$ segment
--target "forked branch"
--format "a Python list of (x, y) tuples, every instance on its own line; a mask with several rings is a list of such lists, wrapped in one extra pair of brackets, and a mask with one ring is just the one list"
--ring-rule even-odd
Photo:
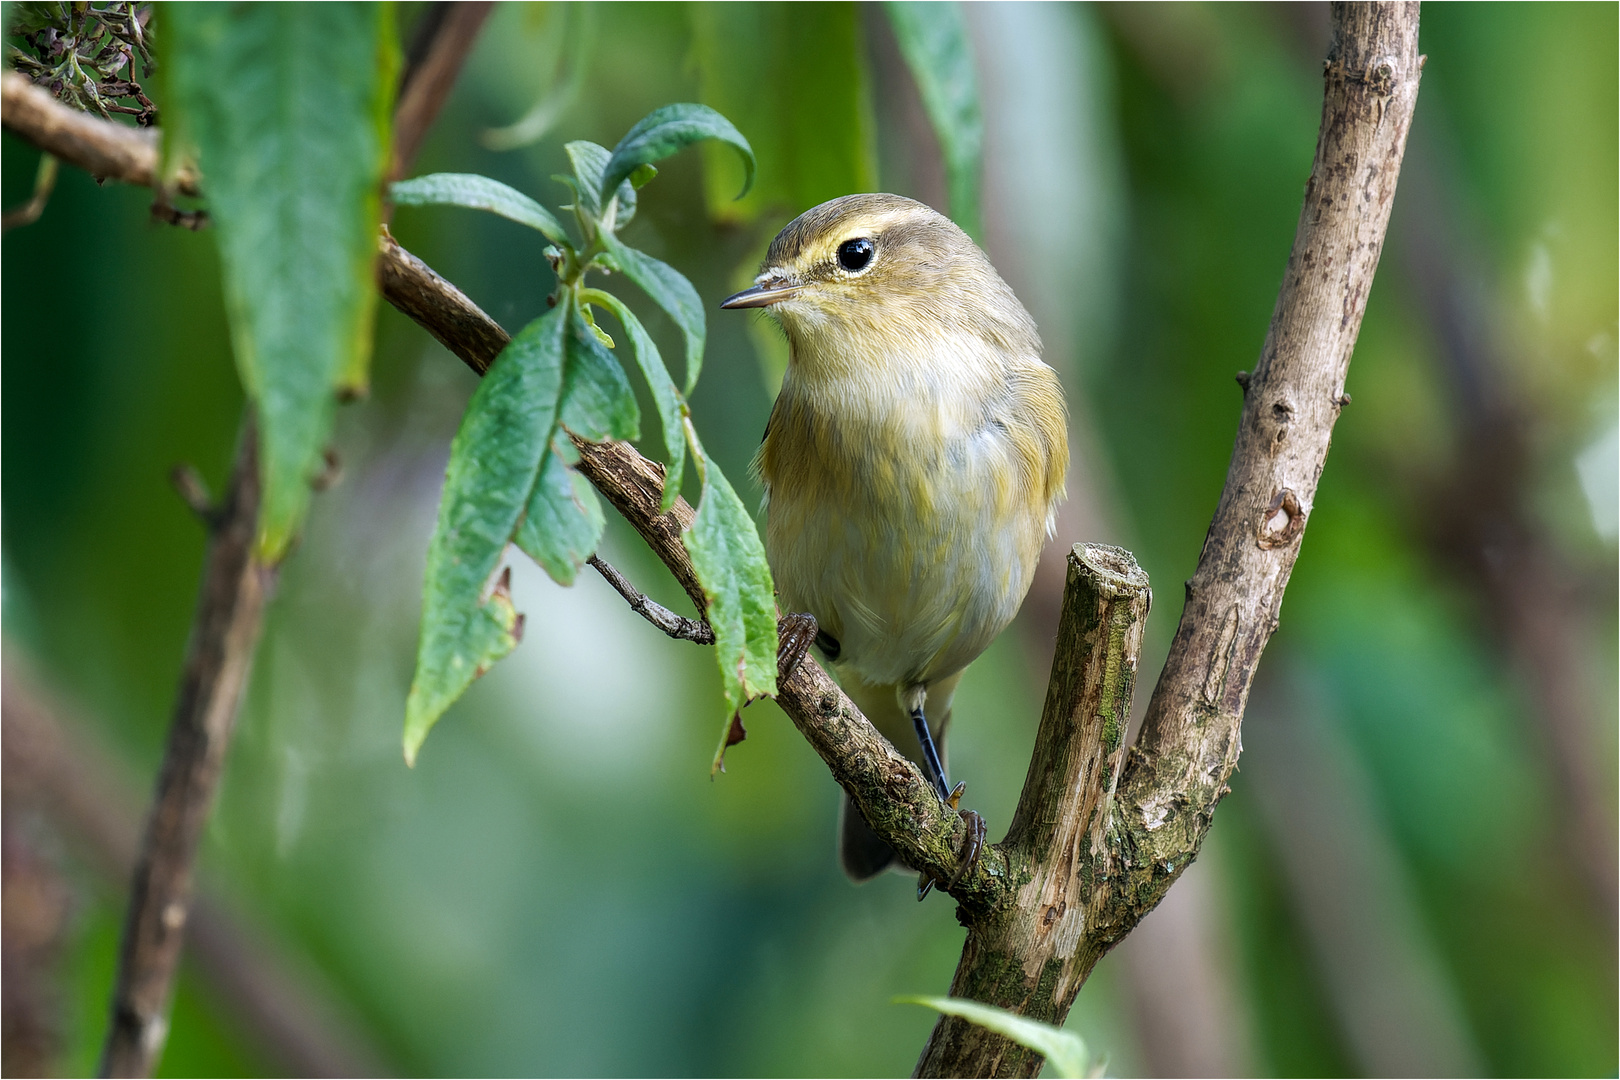
[[(1195, 857), (1238, 757), (1240, 721), (1256, 665), (1274, 627), (1324, 465), (1333, 424), (1345, 403), (1344, 381), (1384, 237), (1421, 74), (1417, 3), (1335, 4), (1318, 146), (1288, 267), (1262, 355), (1250, 377), (1231, 464), (1170, 654), (1136, 745), (1126, 754), (1122, 741), (1149, 594), (1146, 581), (1126, 552), (1081, 544), (1072, 552), (1057, 655), (1028, 779), (1009, 835), (950, 889), (969, 933), (952, 992), (1060, 1024), (1095, 962), (1135, 926)], [(818, 664), (808, 658), (779, 684), (779, 702), (874, 828), (908, 863), (944, 881), (954, 872), (966, 827), (932, 792), (919, 770), (885, 741)], [(376, 271), (383, 295), (481, 375), (510, 339), (501, 326), (384, 232)], [(663, 470), (625, 443), (579, 444), (581, 470), (649, 544), (702, 612), (704, 596), (679, 535), (694, 517), (684, 499), (659, 514)], [(939, 1022), (918, 1064), (919, 1075), (1029, 1076), (1040, 1070), (1039, 1055), (949, 1016)], [(109, 171), (107, 141), (142, 137), (110, 123), (67, 139), (50, 135), (35, 115), (14, 122), (12, 75), (5, 82), (5, 125), (68, 161), (133, 182), (150, 182), (152, 164)]]

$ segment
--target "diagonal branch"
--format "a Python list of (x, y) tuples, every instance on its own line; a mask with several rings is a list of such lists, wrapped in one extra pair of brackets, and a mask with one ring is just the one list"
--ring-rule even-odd
[[(779, 685), (778, 702), (877, 830), (909, 864), (943, 882), (954, 876), (967, 827), (942, 805), (916, 765), (897, 752), (813, 658), (807, 656)], [(591, 443), (575, 438), (580, 470), (638, 532), (685, 590), (700, 613), (706, 606), (703, 590), (680, 535), (695, 519), (695, 510), (681, 497), (666, 514), (659, 511), (665, 469), (623, 442)], [(445, 281), (385, 232), (381, 238), (377, 274), (384, 297), (422, 326), (476, 372), (483, 375), (510, 338), (505, 331), (454, 286)], [(947, 891), (974, 910), (989, 910), (1009, 902), (1006, 869), (993, 850)]]

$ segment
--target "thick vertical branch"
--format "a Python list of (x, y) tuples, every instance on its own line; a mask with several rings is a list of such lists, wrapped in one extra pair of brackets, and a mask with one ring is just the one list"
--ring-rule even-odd
[[(969, 924), (967, 940), (951, 988), (952, 996), (972, 999), (1059, 1024), (1095, 960), (1097, 945), (1085, 934), (1096, 915), (1090, 908), (1108, 895), (1091, 878), (1108, 838), (1111, 805), (1123, 757), (1142, 637), (1152, 597), (1147, 577), (1126, 550), (1096, 544), (1078, 545), (1070, 552), (1051, 680), (1028, 774), (1003, 850), (1013, 869), (1014, 904)], [(1043, 1060), (1037, 1053), (957, 1017), (942, 1016), (917, 1065), (917, 1075), (1034, 1075)]]
[(212, 521), (212, 533), (180, 689), (151, 812), (148, 817), (133, 881), (121, 944), (110, 1026), (99, 1070), (102, 1076), (149, 1076), (165, 1040), (169, 1002), (191, 904), (195, 855), (213, 803), (224, 758), (261, 627), (264, 608), (275, 579), (275, 571), (254, 556), (261, 491), (254, 424), (246, 422), (229, 487)]

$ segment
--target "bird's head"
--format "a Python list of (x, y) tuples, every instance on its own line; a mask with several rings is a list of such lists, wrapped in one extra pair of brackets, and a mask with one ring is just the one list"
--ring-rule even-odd
[(794, 219), (773, 239), (754, 286), (723, 301), (722, 309), (765, 308), (782, 324), (798, 357), (858, 354), (870, 358), (890, 355), (932, 353), (943, 339), (971, 337), (1000, 348), (1038, 356), (1040, 348), (1033, 321), (973, 241), (953, 222), (920, 202), (890, 194), (855, 194), (825, 202)]

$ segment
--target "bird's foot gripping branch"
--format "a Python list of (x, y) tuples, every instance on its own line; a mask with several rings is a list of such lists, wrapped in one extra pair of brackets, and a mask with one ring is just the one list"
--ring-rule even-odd
[[(715, 766), (726, 744), (734, 711), (750, 698), (776, 693), (776, 617), (771, 576), (752, 517), (699, 441), (685, 401), (699, 374), (706, 334), (701, 298), (679, 271), (621, 242), (616, 233), (635, 215), (638, 191), (656, 175), (655, 162), (698, 140), (715, 138), (738, 149), (752, 177), (753, 159), (748, 143), (724, 117), (701, 105), (673, 105), (655, 111), (636, 125), (613, 150), (583, 140), (566, 145), (574, 175), (560, 179), (571, 191), (572, 233), (545, 207), (504, 184), (477, 175), (435, 174), (392, 185), (395, 205), (450, 205), (490, 211), (540, 231), (550, 243), (546, 255), (558, 278), (549, 309), (506, 343), (471, 400), (454, 441), (427, 565), (419, 653), (406, 709), (405, 757), (413, 761), (429, 729), (475, 678), (517, 645), (524, 619), (513, 607), (506, 574), (495, 577), (509, 544), (515, 544), (560, 583), (569, 585), (596, 549), (605, 520), (590, 484), (575, 471), (584, 445), (639, 438), (640, 410), (609, 335), (597, 322), (598, 309), (613, 316), (656, 405), (666, 459), (656, 504), (660, 515), (673, 511), (689, 454), (703, 491), (696, 514), (681, 524), (680, 539), (690, 557), (698, 590), (693, 594), (712, 631), (728, 706)], [(618, 272), (642, 289), (679, 327), (685, 346), (685, 386), (674, 382), (652, 337), (621, 299), (586, 280), (593, 273)]]

